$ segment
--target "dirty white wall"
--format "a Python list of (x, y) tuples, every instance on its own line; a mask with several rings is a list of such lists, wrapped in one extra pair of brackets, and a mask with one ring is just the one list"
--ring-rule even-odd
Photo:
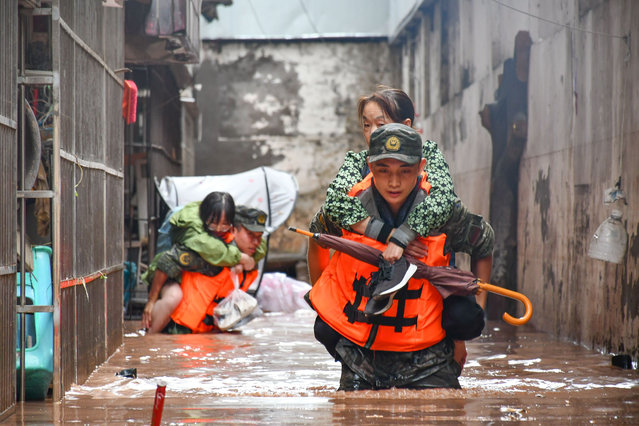
[[(393, 84), (391, 72), (394, 66), (388, 44), (383, 40), (361, 41), (227, 42), (208, 42), (204, 44), (203, 60), (196, 80), (203, 85), (197, 99), (202, 113), (202, 140), (196, 147), (196, 174), (231, 174), (261, 166), (268, 166), (292, 173), (297, 178), (300, 189), (295, 210), (288, 224), (305, 228), (322, 202), (328, 185), (337, 172), (347, 150), (364, 150), (365, 144), (356, 116), (356, 103), (359, 97), (372, 91), (378, 83)], [(275, 251), (301, 252), (304, 248), (305, 240), (281, 228), (272, 237), (271, 246)]]
[[(416, 101), (425, 137), (438, 141), (450, 164), (458, 194), (475, 211), (488, 217), (491, 164), (491, 140), (488, 131), (482, 127), (478, 113), (485, 104), (493, 102), (504, 60), (513, 56), (515, 34), (521, 30), (529, 31), (533, 41), (530, 60), (528, 96), (528, 141), (521, 161), (519, 189), (518, 281), (520, 290), (530, 298), (535, 310), (531, 323), (540, 329), (603, 350), (639, 354), (639, 118), (639, 42), (639, 3), (631, 0), (562, 0), (558, 1), (470, 0), (441, 0), (426, 3), (393, 42), (402, 50), (402, 85)], [(586, 257), (591, 235), (612, 209), (601, 202), (604, 189), (613, 186), (619, 177), (629, 205), (616, 205), (624, 212), (624, 224), (629, 235), (626, 259), (620, 266)], [(631, 33), (630, 44), (619, 37)]]
[[(536, 41), (532, 48), (529, 94), (529, 141), (521, 171), (520, 186), (520, 227), (519, 240), (525, 250), (520, 253), (519, 270), (523, 286), (540, 302), (540, 308), (547, 312), (543, 322), (545, 328), (585, 343), (615, 352), (639, 352), (639, 115), (639, 47), (634, 41), (639, 35), (639, 2), (613, 0), (593, 2), (592, 9), (581, 11), (574, 2), (565, 23), (612, 35), (632, 34), (629, 44), (619, 37), (560, 29)], [(591, 236), (613, 208), (603, 204), (603, 189), (614, 186), (619, 176), (629, 204), (614, 206), (623, 211), (629, 242), (625, 263), (617, 265), (586, 257)]]

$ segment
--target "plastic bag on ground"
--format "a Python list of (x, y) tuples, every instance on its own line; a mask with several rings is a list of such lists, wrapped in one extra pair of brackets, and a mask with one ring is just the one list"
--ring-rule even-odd
[(255, 309), (258, 305), (257, 300), (239, 288), (239, 281), (236, 273), (232, 271), (231, 276), (235, 288), (227, 297), (222, 300), (214, 310), (213, 315), (215, 324), (220, 330), (225, 331), (234, 327), (243, 319), (249, 316)]
[(256, 296), (261, 309), (266, 312), (293, 312), (300, 309), (312, 309), (304, 299), (304, 295), (311, 289), (311, 284), (288, 277), (285, 273), (276, 272), (263, 274), (262, 280)]

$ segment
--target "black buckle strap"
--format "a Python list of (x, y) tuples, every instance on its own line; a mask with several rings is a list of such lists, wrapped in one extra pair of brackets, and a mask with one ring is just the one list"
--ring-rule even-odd
[(396, 295), (394, 299), (398, 301), (398, 307), (396, 316), (391, 317), (380, 315), (370, 316), (359, 310), (355, 307), (361, 305), (363, 297), (371, 298), (372, 287), (364, 277), (359, 277), (354, 280), (353, 285), (353, 289), (355, 293), (355, 299), (353, 303), (349, 302), (344, 306), (343, 311), (350, 323), (359, 322), (373, 325), (394, 327), (396, 332), (401, 332), (403, 327), (413, 326), (417, 324), (417, 317), (404, 318), (406, 300), (420, 299), (422, 292), (422, 287), (415, 290), (410, 290), (406, 287), (402, 288)]
[(355, 292), (355, 299), (352, 305), (349, 301), (345, 306), (343, 311), (346, 315), (350, 323), (354, 323), (355, 321), (362, 322), (359, 318), (359, 314), (364, 315), (363, 311), (359, 311), (354, 307), (360, 305), (364, 296), (370, 297), (372, 290), (371, 286), (368, 284), (368, 280), (361, 276), (358, 278), (356, 277), (352, 284), (353, 291)]

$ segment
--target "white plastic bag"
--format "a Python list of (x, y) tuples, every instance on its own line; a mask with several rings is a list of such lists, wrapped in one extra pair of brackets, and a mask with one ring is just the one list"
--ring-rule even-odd
[(260, 306), (265, 312), (294, 312), (300, 309), (312, 309), (303, 297), (311, 288), (310, 284), (292, 278), (283, 273), (277, 272), (273, 273), (264, 273), (259, 290), (256, 295)]
[(220, 330), (225, 331), (230, 329), (237, 325), (242, 319), (249, 316), (255, 309), (258, 305), (257, 300), (239, 288), (239, 281), (237, 275), (234, 270), (231, 270), (231, 276), (235, 288), (227, 297), (222, 300), (214, 310), (213, 316), (215, 324)]
[(228, 331), (239, 329), (253, 320), (264, 315), (264, 313), (258, 303), (258, 306), (253, 310), (251, 314), (245, 317), (235, 324), (231, 329), (227, 330)]

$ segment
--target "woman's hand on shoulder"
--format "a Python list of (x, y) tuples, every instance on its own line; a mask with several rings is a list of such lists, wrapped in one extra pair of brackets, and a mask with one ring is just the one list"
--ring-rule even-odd
[(244, 253), (241, 253), (241, 257), (239, 265), (241, 265), (243, 269), (243, 270), (248, 271), (252, 270), (255, 268), (256, 264), (255, 260), (250, 256)]
[(405, 250), (405, 253), (417, 259), (425, 258), (428, 254), (428, 247), (417, 239), (415, 239), (408, 244)]

